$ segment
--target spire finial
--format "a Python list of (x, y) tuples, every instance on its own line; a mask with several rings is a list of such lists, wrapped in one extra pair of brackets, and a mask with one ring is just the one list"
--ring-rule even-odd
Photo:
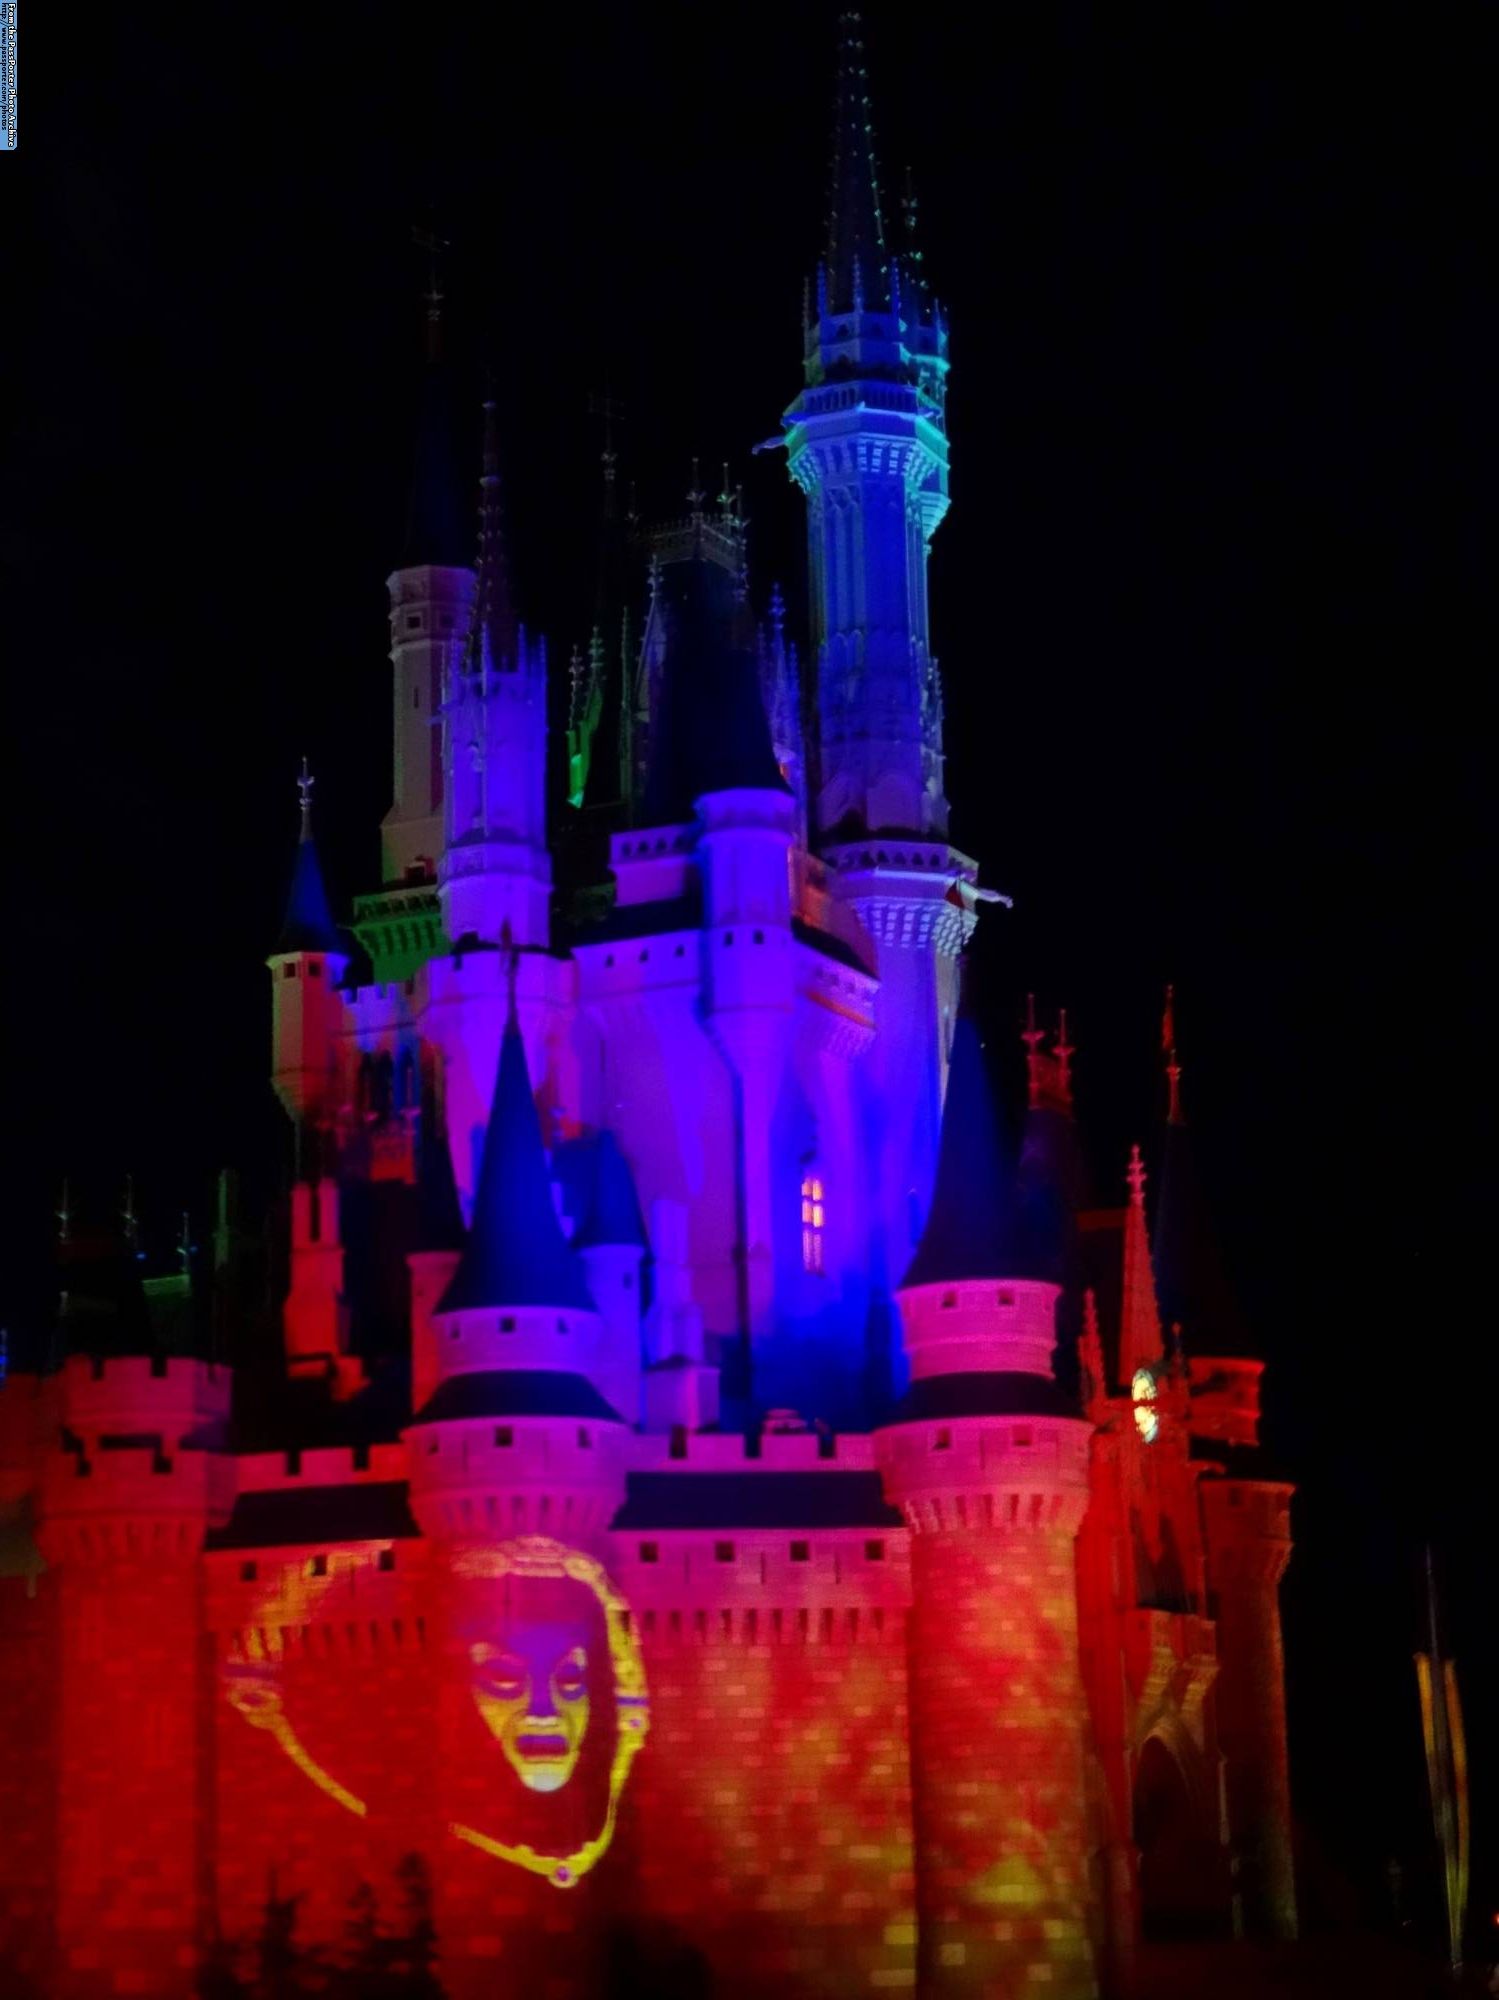
[(132, 1255), (136, 1254), (139, 1236), (139, 1221), (135, 1209), (133, 1174), (127, 1173), (124, 1178), (124, 1185), (120, 1218), (122, 1233), (128, 1249)]
[(182, 1210), (177, 1254), (183, 1276), (190, 1277), (192, 1256), (195, 1247), (192, 1242), (190, 1215), (188, 1210)]
[(428, 360), (435, 361), (441, 352), (441, 324), (444, 295), (441, 278), (441, 257), (451, 246), (430, 222), (425, 226), (415, 226), (412, 231), (412, 242), (427, 254), (427, 287), (424, 297), (426, 305)]
[(1101, 1340), (1096, 1292), (1091, 1286), (1084, 1291), (1083, 1308), (1083, 1327), (1077, 1343), (1082, 1376), (1081, 1399), (1085, 1413), (1095, 1417), (1106, 1399), (1108, 1390)]
[(297, 782), (300, 816), (300, 840), (307, 841), (312, 838), (311, 827), (312, 801), (315, 779), (311, 773), (308, 759), (304, 754)]
[(1028, 1098), (1031, 1108), (1037, 1108), (1041, 1099), (1041, 1046), (1044, 1036), (1037, 1024), (1035, 993), (1029, 991), (1026, 996), (1026, 1025), (1021, 1036), (1027, 1051)]
[(1127, 1175), (1132, 1205), (1143, 1208), (1147, 1174), (1139, 1144), (1132, 1145)]
[(883, 289), (888, 265), (865, 66), (861, 15), (855, 10), (844, 10), (839, 19), (839, 57), (828, 215), (827, 274), (832, 311), (861, 310), (866, 302), (877, 309), (886, 303)]
[(1067, 1009), (1059, 1008), (1057, 1036), (1053, 1046), (1053, 1053), (1058, 1069), (1061, 1094), (1070, 1102), (1071, 1096), (1071, 1060), (1076, 1051), (1068, 1036)]
[(71, 1239), (72, 1212), (69, 1179), (64, 1175), (60, 1190), (59, 1207), (55, 1214), (55, 1219), (58, 1225), (57, 1241), (61, 1245), (66, 1245)]
[(474, 630), (478, 637), (478, 665), (483, 676), (514, 664), (517, 653), (515, 620), (509, 592), (501, 510), (500, 451), (496, 382), (492, 368), (487, 374), (484, 398), (479, 523), (478, 587)]
[(1174, 1013), (1174, 985), (1167, 984), (1165, 991), (1162, 1021), (1162, 1048), (1168, 1085), (1168, 1123), (1178, 1125), (1183, 1123), (1180, 1091), (1181, 1067), (1177, 1052)]
[(696, 454), (692, 456), (690, 485), (686, 497), (694, 518), (701, 513), (702, 503), (706, 496), (701, 486), (699, 457)]

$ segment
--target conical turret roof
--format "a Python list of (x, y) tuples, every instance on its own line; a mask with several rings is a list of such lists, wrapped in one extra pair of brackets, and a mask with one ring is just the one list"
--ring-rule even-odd
[(470, 1229), (458, 1268), (437, 1310), (444, 1313), (487, 1308), (542, 1306), (593, 1311), (593, 1304), (580, 1267), (563, 1234), (553, 1201), (550, 1173), (518, 1025), (513, 1012), (503, 1035), (493, 1106), (486, 1133)]
[(311, 827), (310, 781), (304, 764), (301, 832), (295, 858), (285, 913), (273, 955), (308, 952), (347, 955), (347, 947), (335, 924)]
[(658, 727), (653, 740), (643, 824), (673, 824), (690, 819), (695, 799), (709, 793), (739, 789), (787, 791), (773, 751), (755, 656), (735, 641), (734, 582), (727, 571), (703, 555), (669, 568), (663, 587), (668, 628)]
[(836, 313), (852, 311), (858, 299), (872, 309), (889, 304), (888, 255), (885, 236), (864, 57), (862, 18), (857, 11), (845, 10), (839, 19), (839, 61), (827, 222), (828, 230), (825, 262), (829, 310)]
[(1002, 1145), (999, 1118), (980, 1036), (965, 996), (956, 1021), (940, 1138), (935, 1188), (925, 1228), (903, 1288), (936, 1283), (1026, 1276), (1014, 1177)]

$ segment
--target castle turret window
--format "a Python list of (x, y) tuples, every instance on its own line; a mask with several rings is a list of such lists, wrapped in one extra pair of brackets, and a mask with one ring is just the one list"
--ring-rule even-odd
[(821, 1273), (824, 1268), (825, 1197), (823, 1177), (814, 1169), (804, 1173), (801, 1184), (802, 1253), (804, 1269), (812, 1273)]

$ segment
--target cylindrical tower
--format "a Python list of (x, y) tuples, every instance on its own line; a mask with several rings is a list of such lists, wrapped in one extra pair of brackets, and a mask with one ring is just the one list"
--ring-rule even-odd
[(201, 1860), (208, 1831), (209, 1794), (201, 1738), (211, 1693), (204, 1654), (202, 1544), (209, 1523), (228, 1517), (233, 1467), (212, 1446), (228, 1422), (229, 1372), (188, 1359), (79, 1357), (66, 1363), (61, 1399), (62, 1443), (45, 1467), (39, 1543), (57, 1578), (60, 1617), (58, 1723), (56, 1902), (57, 1969), (49, 1992), (79, 2000), (132, 1991), (172, 1998), (193, 1994), (206, 1918)]
[(1219, 1672), (1215, 1690), (1219, 1740), (1224, 1761), (1230, 1835), (1246, 1929), (1263, 1936), (1294, 1939), (1297, 1929), (1279, 1583), (1290, 1558), (1290, 1486), (1269, 1481), (1208, 1477), (1200, 1486), (1212, 1606), (1217, 1620)]
[(513, 996), (474, 1202), (473, 1224), (444, 1295), (421, 1311), (423, 1398), (408, 1433), (413, 1513), (434, 1547), (431, 1624), (437, 1724), (436, 1791), (446, 1833), (435, 1882), (444, 1989), (456, 2000), (479, 2000), (496, 1986), (582, 1997), (597, 1990), (598, 1868), (612, 1844), (621, 1789), (646, 1724), (628, 1615), (597, 1558), (624, 1494), (624, 1424), (598, 1386), (611, 1370), (608, 1333), (558, 1221)]
[(1061, 2000), (1092, 2000), (1097, 1991), (1086, 1917), (1090, 1888), (1085, 1766), (1086, 1703), (1079, 1649), (1075, 1541), (1087, 1503), (1090, 1426), (1073, 1413), (1052, 1374), (1057, 1286), (1036, 1276), (1018, 1221), (1013, 1175), (1000, 1153), (982, 1054), (972, 1022), (959, 1017), (932, 1211), (898, 1301), (912, 1384), (876, 1441), (887, 1491), (912, 1529), (908, 1669), (918, 1923), (918, 1991), (925, 1996), (982, 1994), (1016, 2000), (1043, 1990)]

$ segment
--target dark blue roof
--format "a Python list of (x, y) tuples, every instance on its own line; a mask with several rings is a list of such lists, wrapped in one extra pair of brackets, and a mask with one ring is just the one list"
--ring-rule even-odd
[(227, 1524), (209, 1530), (204, 1545), (209, 1551), (310, 1544), (414, 1538), (419, 1531), (408, 1504), (408, 1487), (405, 1481), (377, 1481), (239, 1494)]
[(606, 1130), (600, 1132), (592, 1150), (592, 1180), (589, 1202), (573, 1242), (579, 1248), (612, 1245), (646, 1248), (646, 1240), (633, 1175), (612, 1133)]
[(345, 954), (347, 949), (334, 921), (314, 841), (309, 830), (305, 830), (297, 848), (283, 924), (275, 946), (275, 953), (319, 952)]
[(1057, 1284), (1071, 1284), (1076, 1277), (1075, 1218), (1082, 1199), (1082, 1167), (1072, 1120), (1064, 1112), (1044, 1106), (1033, 1106), (1028, 1113), (1018, 1170), (1020, 1214), (1019, 1230), (1029, 1276), (1046, 1278)]
[(439, 360), (429, 360), (423, 371), (419, 389), (411, 491), (401, 568), (427, 566), (472, 567), (475, 559), (475, 537), (456, 460), (451, 390), (446, 369)]
[(1025, 1415), (1044, 1416), (1076, 1416), (1078, 1407), (1054, 1378), (1014, 1371), (960, 1373), (912, 1380), (887, 1421), (894, 1423), (977, 1416)]
[(438, 1308), (441, 1313), (492, 1307), (546, 1306), (594, 1310), (580, 1266), (565, 1238), (553, 1202), (550, 1170), (543, 1144), (521, 1036), (513, 1018), (503, 1036), (494, 1100), (485, 1139), (470, 1230), (457, 1271)]
[(890, 1528), (902, 1526), (902, 1516), (886, 1502), (878, 1473), (865, 1471), (780, 1472), (748, 1469), (729, 1473), (635, 1473), (628, 1477), (626, 1502), (614, 1525), (625, 1530), (715, 1528), (772, 1529)]
[(754, 654), (735, 637), (734, 580), (726, 570), (701, 555), (668, 568), (661, 588), (667, 635), (659, 705), (652, 727), (651, 762), (642, 817), (645, 826), (683, 823), (692, 818), (694, 801), (707, 793), (737, 789), (788, 790), (773, 753)]
[(477, 1418), (532, 1417), (560, 1417), (619, 1423), (624, 1421), (586, 1377), (563, 1370), (507, 1370), (475, 1371), (444, 1380), (412, 1421), (417, 1424)]
[(451, 1251), (463, 1248), (464, 1231), (448, 1141), (433, 1092), (424, 1092), (418, 1135), (417, 1162), (418, 1211), (415, 1247), (421, 1251)]
[(941, 1130), (935, 1188), (922, 1239), (903, 1281), (905, 1287), (969, 1279), (992, 1279), (1031, 1276), (1021, 1234), (1014, 1176), (1002, 1147), (997, 1111), (978, 1030), (965, 1005), (957, 1018)]

